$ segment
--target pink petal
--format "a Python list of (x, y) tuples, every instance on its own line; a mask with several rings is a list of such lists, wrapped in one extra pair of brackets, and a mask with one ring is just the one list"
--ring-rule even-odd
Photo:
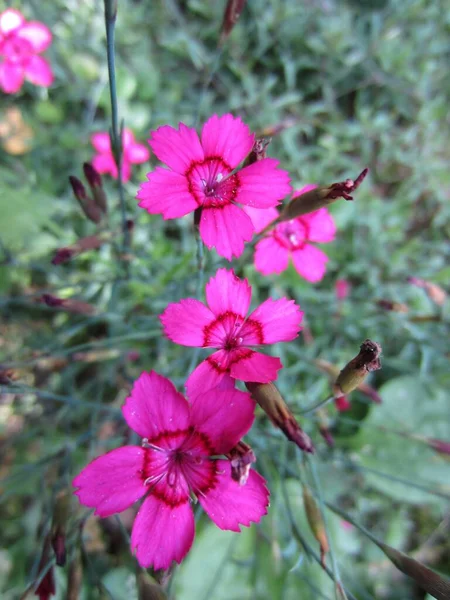
[(211, 277), (205, 288), (206, 300), (209, 307), (215, 316), (219, 316), (228, 311), (235, 313), (243, 317), (247, 315), (251, 300), (252, 289), (247, 279), (241, 279), (236, 276), (233, 270), (229, 270), (222, 268), (217, 271), (215, 275)]
[(24, 80), (24, 72), (22, 67), (9, 62), (5, 62), (0, 64), (0, 88), (6, 93), (16, 93), (20, 89), (23, 84)]
[(195, 533), (195, 523), (192, 508), (188, 502), (173, 507), (165, 503), (157, 497), (150, 495), (144, 502), (139, 511), (134, 522), (131, 539), (132, 550), (136, 552), (137, 559), (141, 567), (147, 568), (151, 566), (156, 570), (161, 569), (168, 569), (173, 561), (180, 563), (188, 552), (193, 542)]
[(275, 207), (271, 207), (266, 209), (253, 208), (249, 206), (243, 206), (244, 212), (251, 218), (253, 225), (255, 229), (255, 233), (259, 233), (278, 217), (279, 213)]
[(200, 232), (201, 238), (209, 250), (215, 246), (217, 253), (222, 256), (231, 261), (232, 256), (239, 257), (242, 253), (244, 249), (244, 242), (251, 240), (254, 230), (250, 218), (238, 207), (232, 204), (228, 204), (220, 208), (203, 208), (200, 224)]
[(255, 269), (265, 275), (275, 273), (279, 274), (287, 268), (289, 263), (289, 253), (288, 249), (282, 246), (271, 236), (258, 242), (255, 248)]
[(152, 149), (157, 158), (168, 166), (174, 171), (180, 174), (185, 174), (193, 162), (201, 162), (204, 158), (204, 153), (197, 134), (195, 130), (181, 123), (179, 123), (179, 131), (169, 126), (163, 126), (154, 131), (149, 142)]
[(248, 526), (253, 522), (259, 522), (262, 516), (266, 515), (269, 502), (269, 492), (265, 484), (265, 480), (255, 471), (251, 469), (246, 484), (242, 486), (231, 478), (231, 467), (229, 461), (223, 460), (217, 460), (217, 470), (220, 474), (217, 478), (217, 482), (215, 487), (199, 497), (199, 502), (208, 515), (220, 529), (240, 532), (240, 525)]
[(8, 33), (16, 29), (22, 25), (25, 21), (23, 15), (17, 10), (10, 8), (0, 14), (0, 32), (4, 34)]
[(205, 338), (204, 329), (214, 321), (214, 316), (210, 310), (201, 302), (192, 298), (186, 298), (177, 303), (171, 303), (159, 317), (163, 326), (165, 335), (174, 342), (186, 346), (203, 347)]
[(198, 395), (218, 386), (222, 388), (224, 387), (230, 387), (230, 378), (227, 372), (228, 367), (229, 353), (223, 350), (219, 350), (211, 355), (206, 360), (199, 364), (196, 368), (190, 375), (186, 382), (186, 387), (187, 395), (192, 402)]
[(149, 181), (142, 183), (138, 192), (137, 197), (140, 201), (138, 205), (146, 210), (151, 214), (162, 214), (165, 219), (179, 218), (195, 210), (198, 205), (194, 198), (189, 191), (187, 178), (180, 174), (157, 166), (155, 170), (147, 175)]
[(293, 196), (291, 197), (296, 198), (318, 187), (316, 184), (307, 184), (307, 185), (300, 189), (301, 190), (294, 191)]
[(116, 165), (112, 154), (102, 154), (94, 156), (91, 162), (94, 168), (100, 173), (109, 173), (112, 177), (117, 179), (118, 173)]
[(246, 167), (238, 172), (240, 184), (236, 197), (236, 202), (258, 208), (268, 208), (277, 205), (291, 190), (288, 172), (277, 168), (279, 161), (269, 158), (265, 158)]
[(124, 128), (123, 131), (122, 136), (122, 140), (123, 148), (127, 151), (128, 147), (135, 143), (135, 140), (133, 132), (128, 128)]
[(125, 183), (129, 181), (131, 177), (131, 171), (132, 173), (131, 165), (127, 159), (128, 158), (124, 156), (122, 160), (121, 170), (122, 176), (122, 181)]
[(314, 283), (320, 281), (324, 276), (328, 259), (327, 255), (321, 250), (311, 245), (307, 244), (302, 248), (292, 252), (292, 259), (296, 270), (306, 280)]
[(26, 79), (35, 85), (45, 87), (49, 87), (52, 83), (54, 78), (52, 70), (47, 60), (41, 56), (35, 55), (29, 61), (25, 68), (25, 73)]
[(97, 458), (84, 468), (79, 475), (74, 478), (73, 485), (79, 489), (75, 493), (83, 505), (95, 508), (95, 514), (104, 517), (121, 512), (130, 506), (144, 495), (148, 490), (148, 486), (144, 485), (140, 472), (144, 465), (146, 449), (135, 446), (125, 446), (111, 451)]
[(204, 124), (201, 136), (201, 143), (204, 149), (205, 157), (219, 157), (224, 160), (231, 169), (234, 169), (238, 164), (242, 162), (252, 149), (254, 141), (254, 136), (250, 131), (249, 127), (243, 123), (239, 117), (235, 118), (230, 114), (226, 114), (221, 117), (214, 115)]
[(255, 404), (250, 395), (235, 389), (221, 390), (214, 388), (195, 397), (192, 403), (191, 414), (191, 421), (196, 430), (206, 435), (213, 446), (215, 454), (224, 454), (237, 444), (253, 425)]
[(301, 218), (308, 226), (308, 240), (313, 242), (326, 243), (334, 240), (336, 233), (336, 226), (333, 218), (326, 208), (322, 208), (318, 210), (308, 214), (303, 215)]
[(127, 147), (126, 152), (127, 157), (130, 162), (135, 164), (139, 164), (148, 161), (150, 157), (150, 153), (148, 148), (144, 144), (134, 143)]
[(258, 352), (247, 350), (244, 358), (241, 358), (234, 362), (234, 357), (230, 369), (230, 373), (233, 378), (246, 382), (268, 383), (277, 379), (277, 371), (282, 368), (282, 364), (279, 358), (265, 355)]
[(111, 145), (109, 133), (99, 132), (91, 135), (91, 142), (95, 150), (100, 153), (106, 153), (111, 154)]
[(258, 321), (262, 327), (265, 345), (284, 341), (290, 341), (296, 338), (300, 330), (300, 325), (303, 315), (295, 301), (284, 298), (276, 300), (269, 298), (264, 302), (254, 311), (250, 314), (249, 319)]
[(171, 381), (152, 371), (150, 372), (143, 372), (135, 382), (131, 394), (126, 400), (122, 410), (124, 417), (131, 429), (135, 431), (143, 438), (152, 439), (165, 432), (186, 429), (189, 425), (189, 406), (183, 395), (177, 391)]
[(40, 53), (46, 50), (52, 41), (52, 34), (49, 28), (41, 22), (30, 21), (23, 25), (17, 33), (17, 36), (28, 41), (36, 52)]

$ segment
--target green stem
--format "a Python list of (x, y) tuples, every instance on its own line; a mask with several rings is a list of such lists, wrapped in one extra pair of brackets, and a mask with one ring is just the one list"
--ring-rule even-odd
[(123, 122), (119, 131), (116, 79), (115, 68), (115, 26), (117, 11), (117, 0), (104, 0), (105, 14), (105, 21), (107, 45), (107, 55), (110, 95), (112, 116), (110, 135), (111, 141), (111, 145), (118, 172), (118, 188), (120, 204), (122, 227), (122, 237), (123, 235), (122, 250), (123, 254), (127, 254), (130, 244), (130, 236), (127, 224), (126, 206), (123, 185), (121, 168), (122, 166), (122, 138)]

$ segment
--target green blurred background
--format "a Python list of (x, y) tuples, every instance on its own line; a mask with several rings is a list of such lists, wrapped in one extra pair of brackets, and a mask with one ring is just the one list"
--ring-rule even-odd
[[(336, 447), (327, 449), (311, 413), (301, 421), (318, 448), (311, 467), (306, 470), (294, 448), (260, 414), (247, 440), (258, 454), (257, 468), (268, 480), (273, 497), (267, 518), (239, 535), (219, 530), (199, 513), (197, 537), (191, 553), (164, 586), (178, 600), (303, 599), (334, 598), (334, 585), (293, 534), (293, 522), (312, 548), (319, 550), (304, 517), (300, 479), (302, 472), (326, 501), (344, 508), (377, 537), (444, 573), (450, 573), (449, 523), (450, 473), (447, 457), (434, 451), (420, 436), (450, 441), (449, 302), (444, 296), (449, 277), (450, 124), (449, 7), (445, 0), (249, 1), (223, 49), (217, 48), (225, 2), (119, 0), (116, 37), (118, 115), (143, 143), (158, 125), (199, 125), (214, 112), (239, 114), (255, 132), (282, 125), (268, 149), (290, 173), (294, 187), (355, 177), (367, 165), (371, 172), (352, 202), (338, 201), (331, 209), (339, 230), (334, 242), (323, 247), (330, 258), (326, 277), (315, 286), (300, 279), (292, 267), (280, 276), (263, 277), (253, 269), (251, 249), (232, 265), (254, 285), (253, 303), (290, 294), (303, 308), (311, 336), (270, 350), (284, 361), (277, 383), (296, 414), (330, 393), (329, 379), (313, 362), (319, 358), (343, 367), (367, 336), (383, 345), (382, 369), (370, 381), (383, 398), (378, 406), (356, 391), (349, 412), (337, 413), (331, 404), (327, 414)], [(5, 600), (18, 599), (38, 577), (43, 541), (51, 525), (58, 494), (67, 489), (74, 475), (95, 455), (132, 440), (120, 416), (120, 406), (133, 379), (146, 368), (170, 377), (181, 389), (188, 374), (204, 354), (188, 352), (161, 337), (158, 316), (169, 301), (198, 294), (197, 256), (191, 218), (165, 222), (138, 209), (134, 196), (150, 165), (139, 165), (125, 189), (129, 217), (136, 223), (125, 277), (118, 233), (100, 248), (56, 267), (50, 263), (56, 249), (96, 232), (96, 226), (84, 218), (68, 186), (68, 175), (82, 176), (82, 162), (92, 159), (91, 133), (108, 130), (111, 121), (103, 8), (101, 0), (31, 1), (7, 3), (50, 27), (55, 39), (46, 54), (55, 72), (55, 83), (47, 90), (26, 84), (16, 96), (2, 96), (0, 123), (0, 306), (0, 365), (13, 370), (13, 382), (2, 386), (0, 408), (2, 549), (0, 553), (0, 589)], [(87, 515), (74, 498), (66, 524), (68, 561), (84, 569), (78, 598), (137, 598), (136, 565), (127, 545), (131, 515), (100, 521)], [(358, 599), (424, 600), (427, 596), (412, 580), (402, 576), (363, 534), (327, 511), (327, 525), (334, 558), (346, 588)], [(38, 302), (44, 293), (81, 300), (96, 307), (91, 316), (69, 314)], [(107, 229), (114, 232), (121, 226), (116, 181), (104, 176), (110, 206)], [(415, 276), (441, 286), (441, 300), (406, 281)], [(57, 599), (66, 598), (68, 566), (55, 568)], [(333, 289), (338, 278), (351, 282), (350, 296), (338, 306)], [(205, 280), (224, 262), (214, 252), (206, 255)], [(405, 304), (402, 312), (381, 307), (378, 300)]]

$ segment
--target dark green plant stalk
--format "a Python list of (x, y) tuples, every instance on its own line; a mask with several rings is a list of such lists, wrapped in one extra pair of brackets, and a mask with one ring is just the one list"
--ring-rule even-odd
[(115, 70), (115, 25), (117, 13), (117, 0), (104, 0), (107, 47), (107, 57), (112, 116), (112, 120), (110, 132), (111, 145), (118, 172), (118, 187), (120, 203), (123, 242), (122, 243), (122, 253), (127, 254), (130, 244), (130, 234), (127, 225), (126, 205), (125, 200), (121, 170), (122, 162), (122, 143), (123, 121), (119, 132), (118, 119), (117, 92)]

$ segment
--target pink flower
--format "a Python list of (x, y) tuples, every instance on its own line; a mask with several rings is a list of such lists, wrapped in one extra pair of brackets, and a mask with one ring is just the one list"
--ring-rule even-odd
[(244, 243), (252, 238), (254, 228), (251, 220), (237, 204), (241, 204), (262, 209), (274, 206), (290, 192), (288, 172), (277, 169), (278, 161), (270, 158), (265, 158), (239, 170), (235, 171), (252, 149), (255, 137), (240, 119), (227, 114), (221, 117), (214, 115), (204, 124), (200, 138), (195, 130), (181, 123), (178, 130), (168, 126), (163, 126), (154, 131), (149, 142), (154, 153), (169, 169), (159, 167), (147, 175), (148, 181), (142, 184), (138, 193), (139, 205), (152, 214), (162, 214), (164, 219), (179, 218), (201, 207), (200, 237), (209, 249), (215, 247), (218, 254), (230, 260), (234, 256), (240, 256), (244, 248)]
[[(139, 164), (149, 160), (150, 154), (148, 149), (144, 144), (136, 143), (133, 132), (126, 127), (123, 132), (122, 178), (123, 182), (128, 182), (131, 176), (131, 164)], [(100, 173), (107, 173), (117, 180), (118, 173), (114, 157), (112, 152), (109, 134), (105, 132), (100, 132), (91, 135), (91, 142), (94, 148), (98, 153), (93, 158), (92, 163), (95, 169)]]
[(195, 495), (207, 514), (220, 529), (240, 531), (240, 525), (249, 526), (251, 522), (258, 522), (267, 512), (269, 493), (261, 476), (251, 469), (246, 485), (241, 486), (231, 478), (230, 461), (212, 458), (229, 452), (250, 428), (254, 419), (254, 404), (249, 394), (232, 389), (224, 391), (212, 390), (189, 404), (169, 380), (153, 372), (143, 373), (137, 380), (122, 409), (124, 417), (130, 427), (143, 438), (142, 446), (126, 446), (113, 450), (91, 462), (73, 481), (81, 504), (96, 508), (95, 514), (104, 517), (123, 511), (146, 495), (134, 522), (131, 538), (131, 544), (140, 566), (166, 570), (173, 561), (180, 563), (191, 547), (194, 537), (194, 517), (190, 502), (191, 493)]
[(26, 22), (22, 14), (17, 10), (10, 8), (0, 14), (0, 87), (5, 93), (12, 94), (17, 92), (22, 86), (25, 79), (38, 86), (49, 87), (53, 81), (53, 73), (48, 61), (39, 55), (48, 48), (52, 40), (52, 35), (49, 29), (42, 23), (35, 21)]
[(350, 292), (351, 286), (351, 284), (345, 279), (337, 279), (335, 285), (335, 292), (336, 298), (338, 301), (342, 301), (346, 299)]
[[(272, 273), (280, 273), (287, 268), (291, 257), (295, 268), (302, 277), (311, 282), (320, 281), (324, 275), (328, 258), (324, 252), (309, 242), (316, 242), (323, 243), (332, 241), (335, 237), (336, 229), (334, 220), (325, 207), (318, 210), (278, 224), (255, 246), (255, 268), (264, 275), (268, 275)], [(253, 219), (257, 218), (258, 229), (262, 230), (266, 225), (276, 218), (277, 214), (267, 215), (257, 215), (255, 210), (255, 216), (251, 215)], [(309, 185), (295, 193), (294, 198), (318, 186)], [(262, 213), (267, 211), (257, 211)]]
[(247, 317), (251, 299), (251, 287), (246, 279), (240, 280), (232, 270), (220, 269), (205, 287), (207, 306), (195, 299), (190, 298), (169, 304), (160, 317), (166, 336), (174, 342), (186, 346), (210, 348), (220, 348), (196, 368), (187, 380), (186, 385), (189, 397), (193, 398), (204, 391), (220, 384), (230, 385), (229, 377), (249, 382), (267, 383), (277, 379), (277, 371), (282, 368), (281, 359), (264, 355), (252, 349), (261, 345), (293, 340), (298, 334), (303, 314), (293, 300), (282, 298), (278, 300), (269, 299), (264, 302)]

